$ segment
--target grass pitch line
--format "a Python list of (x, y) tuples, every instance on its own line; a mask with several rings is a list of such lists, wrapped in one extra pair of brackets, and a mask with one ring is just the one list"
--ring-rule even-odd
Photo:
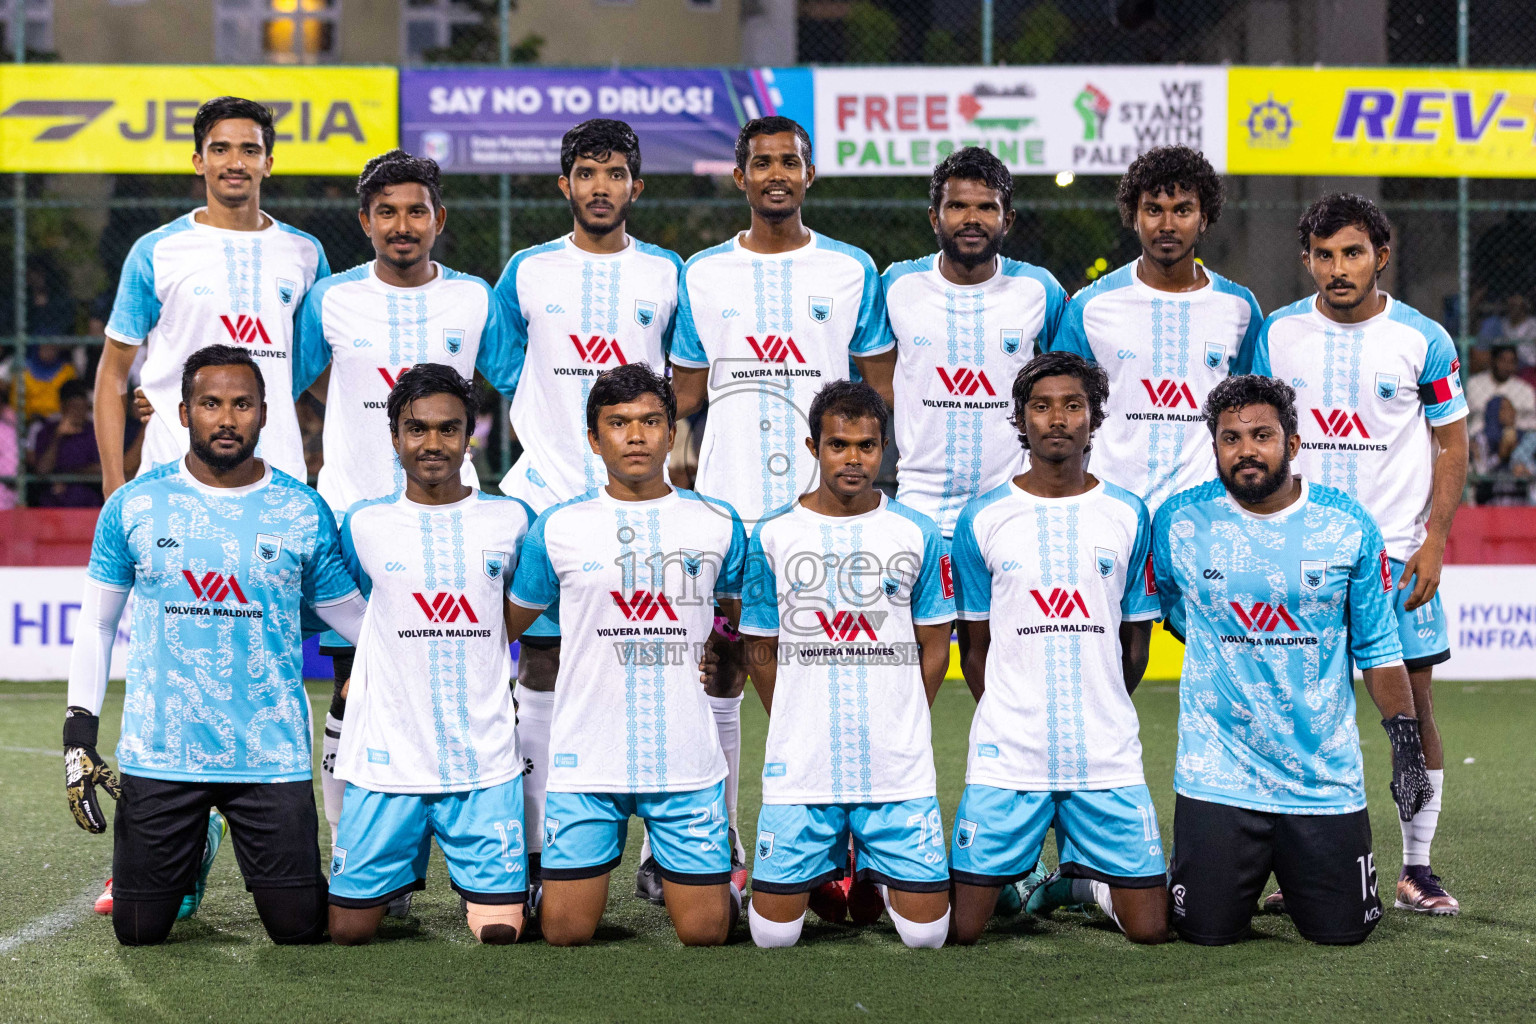
[(67, 930), (88, 919), (93, 912), (92, 907), (96, 895), (99, 891), (99, 884), (94, 884), (60, 909), (26, 924), (10, 934), (0, 938), (0, 956), (6, 955), (27, 944), (52, 937)]
[(37, 748), (5, 745), (0, 745), (0, 752), (27, 754), (58, 757), (63, 757), (62, 749)]

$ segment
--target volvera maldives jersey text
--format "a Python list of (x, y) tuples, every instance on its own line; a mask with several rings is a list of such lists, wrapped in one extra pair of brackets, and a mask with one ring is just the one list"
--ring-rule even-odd
[(727, 504), (680, 489), (650, 501), (619, 501), (601, 487), (543, 512), (527, 534), (514, 578), (511, 601), (526, 608), (546, 609), (558, 621), (563, 639), (550, 738), (549, 792), (610, 793), (686, 792), (712, 785), (725, 777), (726, 766), (698, 669), (702, 647), (713, 630), (715, 600), (740, 597), (746, 538), (740, 519)]
[(1302, 449), (1295, 466), (1306, 478), (1337, 488), (1359, 501), (1379, 524), (1391, 558), (1405, 562), (1423, 545), (1430, 506), (1435, 449), (1431, 429), (1467, 417), (1456, 347), (1443, 327), (1388, 295), (1381, 313), (1356, 325), (1339, 324), (1318, 313), (1315, 295), (1273, 312), (1241, 362), (1241, 370), (1285, 379), (1295, 390)]
[(331, 273), (322, 247), (315, 237), (270, 218), (267, 228), (251, 232), (220, 229), (197, 221), (197, 210), (137, 239), (124, 264), (105, 334), (126, 345), (148, 345), (140, 382), (155, 412), (145, 431), (142, 468), (173, 462), (189, 451), (189, 435), (178, 419), (182, 370), (189, 355), (211, 344), (232, 344), (247, 350), (263, 373), (269, 409), (256, 455), (299, 480), (306, 478), (302, 441), (292, 401), (292, 356), (295, 316), (310, 286)]
[(1078, 293), (1069, 303), (1052, 349), (1073, 352), (1099, 364), (1108, 373), (1110, 388), (1103, 426), (1095, 433), (1089, 468), (1096, 476), (1138, 495), (1153, 513), (1172, 494), (1214, 477), (1216, 470), (1210, 436), (1201, 412), (1207, 393), (1229, 373), (1243, 345), (1257, 335), (1263, 319), (1251, 291), (1204, 267), (1207, 284), (1193, 292), (1173, 293), (1153, 289), (1137, 276), (1138, 261), (1121, 267)]
[(514, 732), (515, 719), (510, 684), (512, 669), (503, 615), (504, 600), (532, 514), (521, 501), (474, 492), (450, 505), (421, 505), (401, 495), (359, 503), (348, 512), (340, 533), (343, 554), (369, 601), (356, 652), (346, 716), (335, 767), (337, 777), (369, 790), (402, 793), (433, 793), (486, 789), (521, 775), (524, 767)]
[(806, 414), (814, 396), (827, 382), (849, 378), (852, 358), (891, 350), (883, 290), (873, 263), (863, 251), (813, 232), (811, 240), (799, 249), (777, 254), (759, 254), (741, 246), (740, 237), (693, 255), (684, 268), (679, 293), (679, 321), (672, 362), (679, 367), (708, 368), (709, 415), (702, 440), (697, 481), (700, 492), (726, 500), (751, 524), (814, 487), (818, 467), (803, 443), (809, 432)]
[(349, 599), (358, 591), (342, 560), (334, 518), (314, 490), (269, 466), (260, 481), (240, 488), (214, 488), (196, 481), (179, 460), (143, 474), (112, 494), (99, 517), (87, 575), (101, 586), (132, 591), (129, 651), (122, 731), (117, 750), (120, 768), (132, 774), (163, 780), (204, 782), (274, 782), (311, 778), (311, 727), (309, 703), (303, 687), (300, 602), (323, 606)]
[(1373, 519), (1357, 502), (1336, 489), (1303, 480), (1301, 496), (1287, 508), (1262, 516), (1239, 507), (1217, 480), (1181, 493), (1164, 504), (1154, 520), (1154, 564), (1159, 597), (1169, 628), (1186, 642), (1180, 685), (1179, 739), (1175, 773), (1175, 791), (1192, 798), (1270, 813), (1345, 814), (1365, 808), (1365, 798), (1351, 663), (1364, 670), (1402, 661), (1388, 555)]
[(500, 483), (503, 493), (523, 499), (537, 513), (606, 482), (606, 469), (587, 443), (586, 403), (596, 376), (625, 363), (646, 362), (658, 373), (663, 372), (674, 329), (681, 258), (674, 252), (631, 238), (622, 253), (597, 255), (579, 248), (570, 235), (517, 253), (508, 264), (495, 289), (509, 333), (511, 349), (520, 352), (522, 386), (517, 389), (510, 411), (511, 421), (524, 452)]
[(878, 507), (863, 515), (829, 518), (796, 502), (758, 524), (749, 543), (741, 625), (742, 633), (779, 639), (780, 660), (774, 689), (762, 782), (765, 804), (890, 803), (936, 795), (930, 721), (914, 626), (951, 623), (955, 611), (947, 544), (931, 519), (881, 495)]
[(990, 642), (985, 665), (985, 689), (971, 724), (966, 782), (1012, 790), (1097, 790), (1144, 784), (1138, 718), (1125, 684), (1119, 631), (1122, 622), (1151, 620), (1159, 610), (1150, 572), (1151, 524), (1144, 502), (1124, 489), (1102, 481), (1081, 495), (1054, 499), (1032, 495), (1010, 481), (968, 503), (960, 516), (953, 542), (958, 618), (989, 622)]
[[(388, 395), (401, 374), (414, 365), (431, 362), (450, 366), (469, 379), (477, 370), (506, 397), (513, 396), (521, 363), (522, 349), (511, 345), (489, 285), (482, 279), (433, 264), (434, 278), (415, 288), (397, 288), (378, 279), (375, 260), (321, 281), (306, 297), (298, 321), (293, 394), (296, 398), (330, 365), (323, 438), (325, 457), (316, 487), (339, 517), (356, 502), (391, 495), (404, 488), (404, 476), (393, 448), (386, 409)], [(465, 460), (463, 482), (479, 486), (472, 462)]]
[(898, 471), (898, 500), (935, 520), (946, 537), (951, 535), (964, 503), (1020, 473), (1027, 462), (1012, 423), (1011, 385), (1019, 370), (1039, 351), (1049, 350), (1068, 297), (1049, 271), (1019, 261), (998, 257), (994, 275), (980, 285), (958, 286), (943, 277), (936, 254), (892, 265), (883, 276), (889, 322), (898, 347), (893, 428), (900, 457)]

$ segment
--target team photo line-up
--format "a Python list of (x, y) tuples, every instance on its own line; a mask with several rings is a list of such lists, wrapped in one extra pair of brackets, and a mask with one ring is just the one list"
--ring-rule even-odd
[[(954, 151), (932, 173), (929, 215), (938, 251), (879, 272), (865, 252), (807, 229), (800, 208), (816, 174), (805, 129), (781, 116), (749, 121), (737, 140), (735, 178), (751, 212), (748, 228), (687, 260), (628, 235), (627, 215), (642, 193), (640, 142), (623, 121), (589, 119), (564, 136), (558, 187), (571, 204), (573, 231), (515, 254), (494, 286), (431, 260), (447, 217), (437, 164), (394, 149), (367, 162), (356, 189), (375, 260), (333, 275), (318, 240), (261, 212), (260, 185), (273, 167), (273, 116), (259, 103), (223, 96), (197, 111), (193, 160), (208, 203), (137, 240), (123, 269), (95, 390), (104, 487), (70, 671), (64, 733), (68, 802), (82, 829), (106, 831), (98, 788), (115, 798), (112, 876), (97, 904), (124, 945), (157, 944), (196, 909), (226, 836), (267, 933), (275, 943), (365, 943), (423, 887), (434, 838), (477, 940), (583, 944), (597, 931), (633, 816), (644, 826), (636, 894), (664, 906), (683, 944), (723, 944), (742, 914), (750, 864), (737, 830), (741, 700), (749, 678), (769, 715), (746, 917), (757, 946), (794, 946), (809, 909), (830, 920), (889, 918), (908, 947), (975, 943), (995, 913), (1098, 906), (1132, 942), (1234, 943), (1261, 908), (1288, 914), (1307, 940), (1360, 943), (1381, 919), (1352, 675), (1358, 669), (1388, 735), (1404, 851), (1395, 907), (1442, 916), (1460, 909), (1429, 865), (1445, 777), (1430, 680), (1450, 651), (1436, 586), (1467, 466), (1466, 408), (1454, 344), (1441, 326), (1379, 289), (1391, 227), (1368, 198), (1331, 193), (1298, 223), (1299, 256), (1317, 291), (1264, 317), (1249, 290), (1202, 265), (1195, 250), (1222, 212), (1223, 182), (1196, 150), (1161, 146), (1131, 164), (1116, 199), (1142, 254), (1070, 298), (1048, 270), (998, 255), (1014, 220), (1010, 172), (982, 148)], [(1134, 693), (1157, 620), (1183, 642), (1171, 863), (1144, 778)], [(929, 712), (949, 666), (952, 636), (975, 704), (963, 797), (950, 824), (939, 814)], [(481, 403), (475, 373), (508, 399), (521, 454), (493, 496), (480, 489), (468, 455)], [(301, 641), (316, 633), (335, 670), (319, 762), (332, 862), (322, 871)], [(126, 609), (130, 638), (117, 775), (96, 749), (114, 638)], [(307, 391), (325, 404), (323, 469), (309, 489), (294, 402)], [(694, 491), (668, 473), (679, 424), (706, 409)], [(145, 421), (142, 469), (125, 481), (122, 437), (130, 410)], [(894, 500), (874, 486), (890, 444), (900, 452)], [(209, 344), (221, 319), (252, 325), (239, 344)], [(1053, 828), (1059, 868), (1038, 863)]]

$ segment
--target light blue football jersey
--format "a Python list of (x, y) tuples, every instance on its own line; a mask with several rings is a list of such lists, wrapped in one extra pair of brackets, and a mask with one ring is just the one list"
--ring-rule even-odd
[(100, 586), (132, 592), (129, 657), (121, 737), (116, 751), (120, 767), (131, 774), (170, 781), (221, 782), (280, 782), (311, 778), (311, 711), (302, 683), (300, 601), (322, 606), (348, 599), (358, 590), (342, 561), (335, 519), (316, 491), (270, 466), (260, 481), (242, 488), (215, 488), (197, 482), (177, 460), (136, 478), (110, 496), (98, 520), (87, 575)]
[(1403, 660), (1392, 596), (1393, 580), (1382, 536), (1373, 519), (1356, 501), (1333, 488), (1304, 481), (1302, 496), (1285, 510), (1262, 516), (1244, 511), (1216, 480), (1173, 496), (1158, 512), (1153, 527), (1155, 580), (1168, 626), (1187, 641), (1180, 685), (1179, 739), (1175, 775), (1175, 791), (1188, 797), (1271, 813), (1308, 814), (1350, 813), (1366, 807), (1351, 661), (1364, 670)]

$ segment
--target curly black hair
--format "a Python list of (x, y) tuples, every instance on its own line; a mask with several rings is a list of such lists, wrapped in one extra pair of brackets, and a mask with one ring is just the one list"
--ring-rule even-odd
[(596, 435), (601, 407), (631, 403), (644, 394), (654, 394), (665, 408), (669, 427), (675, 426), (677, 405), (674, 389), (669, 379), (657, 373), (645, 361), (625, 364), (600, 374), (594, 382), (588, 398), (586, 414), (589, 431)]
[(244, 366), (254, 374), (258, 399), (264, 403), (266, 393), (264, 376), (248, 350), (239, 346), (216, 343), (198, 350), (188, 357), (183, 367), (181, 383), (181, 399), (183, 404), (191, 405), (196, 375), (201, 369), (217, 366)]
[[(1090, 436), (1101, 426), (1105, 418), (1104, 407), (1109, 395), (1109, 383), (1107, 373), (1096, 363), (1090, 363), (1079, 355), (1063, 351), (1042, 353), (1033, 358), (1021, 368), (1013, 383), (1012, 396), (1014, 407), (1012, 420), (1022, 447), (1027, 451), (1030, 447), (1024, 426), (1026, 407), (1035, 385), (1045, 377), (1072, 376), (1082, 383), (1089, 402), (1090, 418)], [(1091, 443), (1084, 449), (1085, 453), (1092, 448)]]
[(641, 169), (641, 151), (637, 135), (626, 122), (613, 119), (595, 118), (578, 123), (566, 132), (561, 143), (561, 173), (568, 178), (577, 159), (581, 157), (591, 158), (600, 162), (605, 161), (615, 152), (624, 154), (631, 178), (639, 178)]
[(401, 373), (387, 398), (386, 409), (392, 435), (398, 433), (400, 418), (413, 401), (437, 394), (447, 394), (457, 398), (463, 403), (466, 417), (465, 435), (472, 435), (475, 427), (475, 411), (479, 403), (472, 382), (461, 375), (451, 366), (434, 363), (421, 363)]
[(193, 137), (195, 152), (201, 153), (207, 137), (215, 125), (223, 120), (246, 119), (253, 121), (259, 128), (266, 153), (271, 156), (276, 140), (275, 121), (272, 110), (264, 104), (235, 96), (221, 96), (207, 101), (198, 108), (193, 120)]
[(973, 146), (963, 148), (952, 153), (936, 166), (931, 176), (929, 189), (930, 205), (935, 211), (939, 208), (944, 184), (951, 179), (972, 180), (981, 181), (989, 188), (999, 193), (1002, 208), (1005, 213), (1010, 210), (1014, 186), (1013, 177), (1004, 163), (988, 150)]
[(1204, 405), (1203, 414), (1213, 438), (1217, 435), (1219, 417), (1223, 412), (1242, 408), (1250, 405), (1267, 404), (1275, 409), (1287, 437), (1298, 434), (1298, 419), (1295, 403), (1296, 392), (1289, 384), (1277, 378), (1253, 374), (1232, 376), (1224, 379), (1209, 392)]
[(1196, 194), (1208, 228), (1218, 223), (1225, 199), (1224, 182), (1203, 154), (1187, 146), (1169, 145), (1154, 148), (1140, 155), (1130, 166), (1119, 182), (1116, 197), (1123, 224), (1129, 228), (1134, 226), (1136, 213), (1143, 193), (1172, 195), (1176, 188), (1184, 188)]
[(1389, 243), (1391, 238), (1390, 222), (1373, 201), (1362, 195), (1351, 193), (1331, 193), (1314, 202), (1296, 224), (1302, 253), (1310, 252), (1310, 238), (1315, 235), (1320, 238), (1329, 238), (1345, 227), (1359, 227), (1367, 233), (1374, 248), (1379, 249)]
[(884, 401), (871, 385), (863, 381), (838, 380), (827, 384), (814, 396), (808, 415), (812, 443), (819, 447), (824, 416), (833, 415), (852, 420), (868, 417), (876, 419), (879, 424), (882, 443), (888, 439), (889, 414)]
[(788, 133), (792, 133), (796, 136), (801, 156), (805, 163), (812, 163), (812, 145), (810, 137), (805, 128), (797, 122), (781, 115), (750, 119), (741, 129), (736, 140), (734, 153), (736, 164), (739, 169), (745, 170), (750, 150), (750, 140), (758, 136)]
[(439, 166), (433, 159), (416, 157), (402, 149), (396, 148), (372, 158), (366, 163), (356, 186), (360, 211), (368, 213), (373, 199), (387, 187), (410, 183), (420, 184), (428, 190), (434, 209), (440, 207), (442, 198)]

